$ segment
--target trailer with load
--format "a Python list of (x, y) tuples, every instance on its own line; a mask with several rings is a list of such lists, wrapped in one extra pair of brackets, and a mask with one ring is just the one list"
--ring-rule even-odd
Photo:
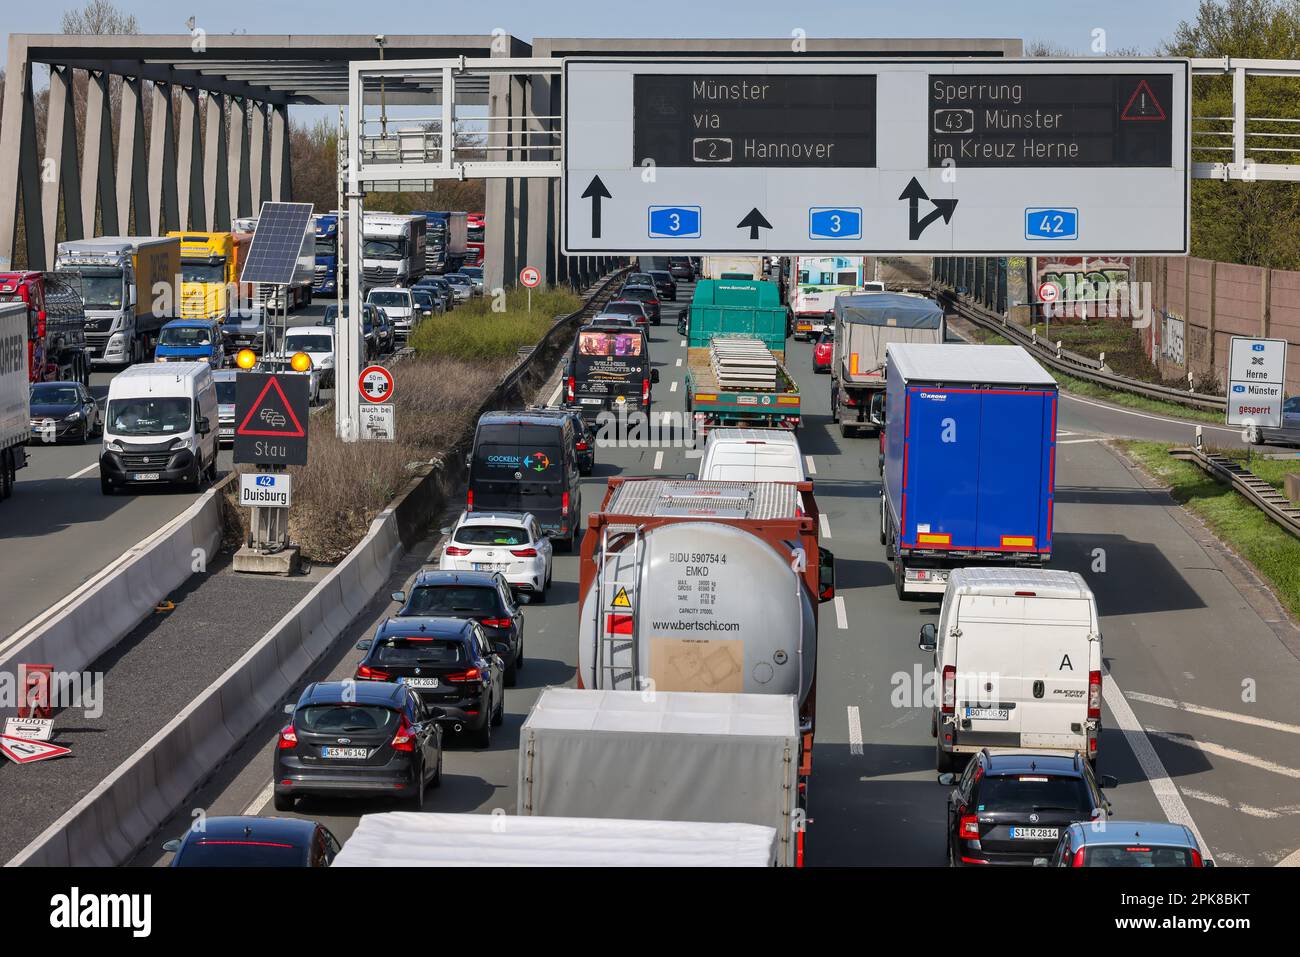
[(797, 429), (800, 423), (801, 403), (800, 390), (784, 364), (787, 315), (775, 284), (754, 280), (702, 280), (697, 284), (684, 329), (688, 339), (688, 360), (685, 378), (686, 412), (698, 439), (716, 426)]
[(886, 346), (895, 342), (943, 343), (945, 334), (944, 312), (934, 301), (917, 296), (869, 291), (865, 294), (840, 296), (834, 300), (834, 336), (831, 369), (831, 421), (839, 424), (842, 435), (846, 437), (865, 429), (876, 430), (883, 426)]
[(894, 566), (895, 587), (900, 599), (916, 593), (943, 594), (953, 568), (975, 564), (1037, 568), (1049, 561), (1052, 547), (1057, 383), (1021, 346), (893, 343), (886, 348), (886, 390), (880, 540)]
[(816, 698), (816, 641), (819, 604), (834, 597), (833, 554), (818, 545), (820, 517), (810, 483), (674, 481), (611, 479), (599, 510), (591, 513), (580, 556), (578, 686), (591, 689), (794, 696), (799, 717), (800, 795), (805, 800), (811, 764)]
[(181, 281), (179, 319), (212, 319), (221, 322), (238, 313), (251, 290), (240, 285), (239, 277), (251, 245), (252, 234), (243, 232), (194, 232), (170, 231), (166, 236), (180, 240)]
[(313, 295), (323, 296), (338, 293), (341, 283), (346, 289), (346, 283), (342, 273), (347, 231), (343, 228), (339, 213), (335, 212), (314, 214), (313, 221), (315, 235), (314, 256)]
[(467, 240), (468, 214), (464, 212), (434, 211), (416, 211), (414, 215), (425, 217), (427, 225), (424, 275), (451, 273), (459, 271), (466, 262), (468, 251)]
[(700, 273), (701, 278), (718, 280), (723, 279), (747, 279), (760, 280), (764, 277), (762, 256), (737, 257), (704, 256)]
[(50, 272), (25, 271), (0, 274), (0, 303), (22, 303), (27, 311), (27, 367), (30, 382), (59, 381), (75, 381), (89, 386), (91, 358), (85, 335), (86, 321), (79, 274), (69, 271)]

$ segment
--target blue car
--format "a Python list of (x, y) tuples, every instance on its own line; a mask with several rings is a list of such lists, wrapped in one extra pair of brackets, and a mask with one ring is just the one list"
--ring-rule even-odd
[(225, 351), (221, 324), (215, 320), (203, 319), (177, 319), (163, 325), (155, 350), (155, 362), (174, 362), (207, 361), (214, 370), (224, 366)]

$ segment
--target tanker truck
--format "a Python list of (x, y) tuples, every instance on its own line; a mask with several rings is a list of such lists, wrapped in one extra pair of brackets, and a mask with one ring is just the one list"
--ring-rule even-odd
[(590, 515), (581, 553), (578, 683), (586, 689), (779, 695), (792, 695), (797, 705), (800, 754), (798, 771), (800, 798), (806, 802), (815, 719), (816, 644), (818, 605), (835, 597), (833, 555), (818, 545), (819, 514), (810, 483), (753, 483), (611, 478), (600, 509)]

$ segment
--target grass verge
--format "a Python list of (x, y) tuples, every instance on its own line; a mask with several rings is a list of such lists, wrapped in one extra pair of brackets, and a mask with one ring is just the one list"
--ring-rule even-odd
[(452, 312), (426, 320), (413, 331), (411, 342), (418, 356), (453, 358), (467, 360), (487, 360), (514, 357), (521, 348), (534, 346), (558, 316), (567, 315), (581, 308), (581, 298), (566, 288), (551, 287), (532, 291), (531, 311), (529, 311), (527, 289), (516, 288), (497, 296), (485, 295), (455, 308)]
[(1193, 464), (1172, 458), (1167, 454), (1172, 445), (1161, 443), (1117, 440), (1116, 444), (1155, 478), (1168, 486), (1174, 499), (1199, 517), (1224, 542), (1253, 566), (1272, 588), (1280, 601), (1293, 617), (1300, 617), (1300, 541), (1267, 518), (1263, 513), (1229, 487), (1218, 482)]

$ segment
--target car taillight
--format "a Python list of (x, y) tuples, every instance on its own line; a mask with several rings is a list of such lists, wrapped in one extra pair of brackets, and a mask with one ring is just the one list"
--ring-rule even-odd
[(948, 714), (954, 713), (956, 696), (955, 687), (955, 666), (949, 665), (943, 668), (942, 677), (942, 695), (941, 712)]
[(471, 551), (472, 550), (448, 545), (445, 550), (445, 555), (460, 557), (471, 555)]
[(1085, 848), (1079, 848), (1073, 856), (1072, 867), (1085, 867)]
[(979, 836), (978, 817), (973, 815), (963, 815), (960, 820), (959, 835), (962, 839), (973, 840), (978, 840)]
[(473, 497), (473, 493), (472, 489), (467, 491), (467, 511), (473, 511), (474, 506)]
[(1100, 719), (1101, 715), (1102, 684), (1100, 671), (1090, 671), (1089, 676), (1088, 705), (1087, 717), (1091, 719)]
[(576, 376), (570, 376), (568, 379), (568, 387), (567, 385), (568, 398), (572, 401), (575, 397)]
[(381, 670), (375, 669), (365, 665), (359, 665), (356, 671), (355, 679), (360, 680), (370, 680), (385, 681), (390, 678), (390, 674)]
[(537, 553), (535, 549), (531, 548), (524, 548), (526, 549), (511, 550), (511, 554), (516, 557), (527, 558), (536, 557)]
[(407, 719), (403, 716), (396, 734), (391, 743), (391, 747), (396, 751), (411, 752), (415, 750), (415, 738)]
[(481, 680), (481, 671), (477, 668), (471, 668), (465, 671), (449, 673), (444, 676), (447, 681), (458, 683), (472, 682)]
[(1191, 850), (1192, 862), (1192, 867), (1200, 868), (1204, 866), (1201, 854), (1195, 850)]
[(562, 493), (561, 511), (563, 516), (567, 516), (569, 513), (569, 508), (570, 496), (569, 492), (566, 491)]
[(580, 451), (584, 451), (588, 450), (588, 443), (584, 440), (575, 443), (576, 450)]
[(510, 628), (512, 621), (508, 618), (485, 618), (479, 620), (482, 625), (494, 628)]
[(650, 393), (650, 381), (647, 379), (643, 379), (642, 388), (642, 403), (644, 404), (648, 402)]
[(294, 726), (291, 723), (280, 730), (278, 746), (280, 750), (292, 749), (296, 747), (298, 742)]
[(858, 405), (858, 401), (851, 396), (846, 394), (845, 399), (845, 405), (849, 407), (855, 407)]

